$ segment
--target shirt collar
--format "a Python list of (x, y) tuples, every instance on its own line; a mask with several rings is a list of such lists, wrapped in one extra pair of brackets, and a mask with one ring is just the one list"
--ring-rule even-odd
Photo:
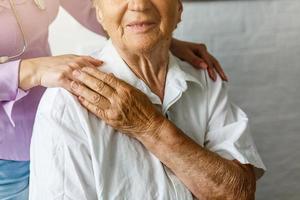
[[(131, 70), (121, 57), (114, 46), (111, 40), (109, 40), (102, 50), (91, 55), (105, 62), (99, 69), (104, 72), (109, 73), (113, 73), (117, 77), (145, 93), (153, 104), (162, 104), (162, 103), (159, 97), (151, 91), (151, 90), (143, 80), (139, 79)], [(187, 82), (193, 82), (198, 84), (203, 87), (202, 83), (196, 77), (180, 68), (178, 60), (170, 53), (169, 62), (169, 66), (167, 75), (166, 79), (165, 94), (164, 101), (171, 101), (172, 99), (171, 94), (174, 93), (174, 90), (181, 93), (187, 90), (188, 86)], [(173, 92), (167, 92), (170, 88)]]
[[(188, 84), (186, 83), (191, 82), (198, 84), (202, 89), (203, 87), (203, 85), (198, 76), (195, 76), (191, 73), (194, 72), (198, 73), (197, 72), (193, 67), (189, 65), (184, 67), (180, 65), (180, 60), (170, 53), (169, 60), (169, 67), (166, 81), (166, 85), (172, 82), (173, 83), (174, 81), (178, 83), (181, 83), (180, 86), (186, 89), (187, 89)], [(185, 68), (190, 68), (191, 72)], [(176, 84), (173, 86), (177, 86)], [(200, 75), (200, 73), (197, 74)]]

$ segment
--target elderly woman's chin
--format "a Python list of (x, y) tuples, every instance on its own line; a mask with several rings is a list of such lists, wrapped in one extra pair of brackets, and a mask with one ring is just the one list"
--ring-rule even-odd
[(151, 39), (150, 40), (144, 39), (140, 39), (142, 40), (137, 40), (131, 43), (131, 50), (137, 53), (150, 53), (155, 50), (158, 45), (159, 40)]
[(130, 33), (126, 34), (124, 41), (126, 48), (132, 52), (141, 53), (150, 53), (157, 48), (166, 43), (167, 39), (163, 39), (165, 38), (159, 32), (155, 31), (149, 31), (149, 32), (134, 34), (135, 33)]

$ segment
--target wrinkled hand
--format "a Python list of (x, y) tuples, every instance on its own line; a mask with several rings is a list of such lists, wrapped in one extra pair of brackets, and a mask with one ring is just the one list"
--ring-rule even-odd
[(74, 94), (79, 96), (79, 100), (81, 104), (98, 117), (114, 128), (132, 137), (136, 138), (153, 135), (160, 129), (165, 119), (161, 113), (156, 108), (144, 93), (123, 81), (117, 78), (112, 74), (107, 74), (100, 71), (95, 68), (85, 67), (80, 70), (74, 71), (73, 75), (78, 81), (76, 82), (72, 82), (72, 89)]
[(26, 90), (36, 86), (53, 87), (62, 87), (70, 91), (71, 91), (70, 85), (73, 78), (72, 73), (74, 69), (79, 69), (86, 66), (91, 67), (96, 67), (102, 64), (102, 62), (98, 60), (88, 56), (66, 55), (60, 55), (62, 56), (42, 57), (22, 60), (20, 67), (20, 88)]
[(211, 79), (215, 81), (217, 77), (217, 73), (219, 74), (223, 81), (228, 81), (228, 79), (221, 66), (217, 59), (208, 52), (206, 46), (203, 44), (199, 44), (172, 39), (171, 49), (172, 53), (178, 57), (179, 58), (189, 63), (195, 67), (195, 68), (206, 69), (208, 70), (208, 73)]

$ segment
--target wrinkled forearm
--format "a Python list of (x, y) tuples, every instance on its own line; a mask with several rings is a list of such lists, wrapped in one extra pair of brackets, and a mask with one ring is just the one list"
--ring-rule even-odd
[(254, 199), (255, 187), (255, 180), (254, 173), (250, 165), (242, 165), (236, 161), (227, 160), (214, 153), (203, 148), (188, 137), (180, 130), (166, 119), (166, 121), (156, 133), (152, 135), (146, 135), (138, 139), (144, 144), (146, 148), (157, 156), (161, 162), (168, 166), (196, 197), (200, 199), (210, 199), (208, 200), (220, 199), (224, 200), (229, 199), (249, 200)]

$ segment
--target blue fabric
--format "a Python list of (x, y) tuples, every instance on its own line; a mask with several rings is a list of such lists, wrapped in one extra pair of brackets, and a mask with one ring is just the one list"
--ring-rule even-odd
[(0, 160), (0, 200), (28, 200), (29, 180), (29, 161), (18, 161)]

